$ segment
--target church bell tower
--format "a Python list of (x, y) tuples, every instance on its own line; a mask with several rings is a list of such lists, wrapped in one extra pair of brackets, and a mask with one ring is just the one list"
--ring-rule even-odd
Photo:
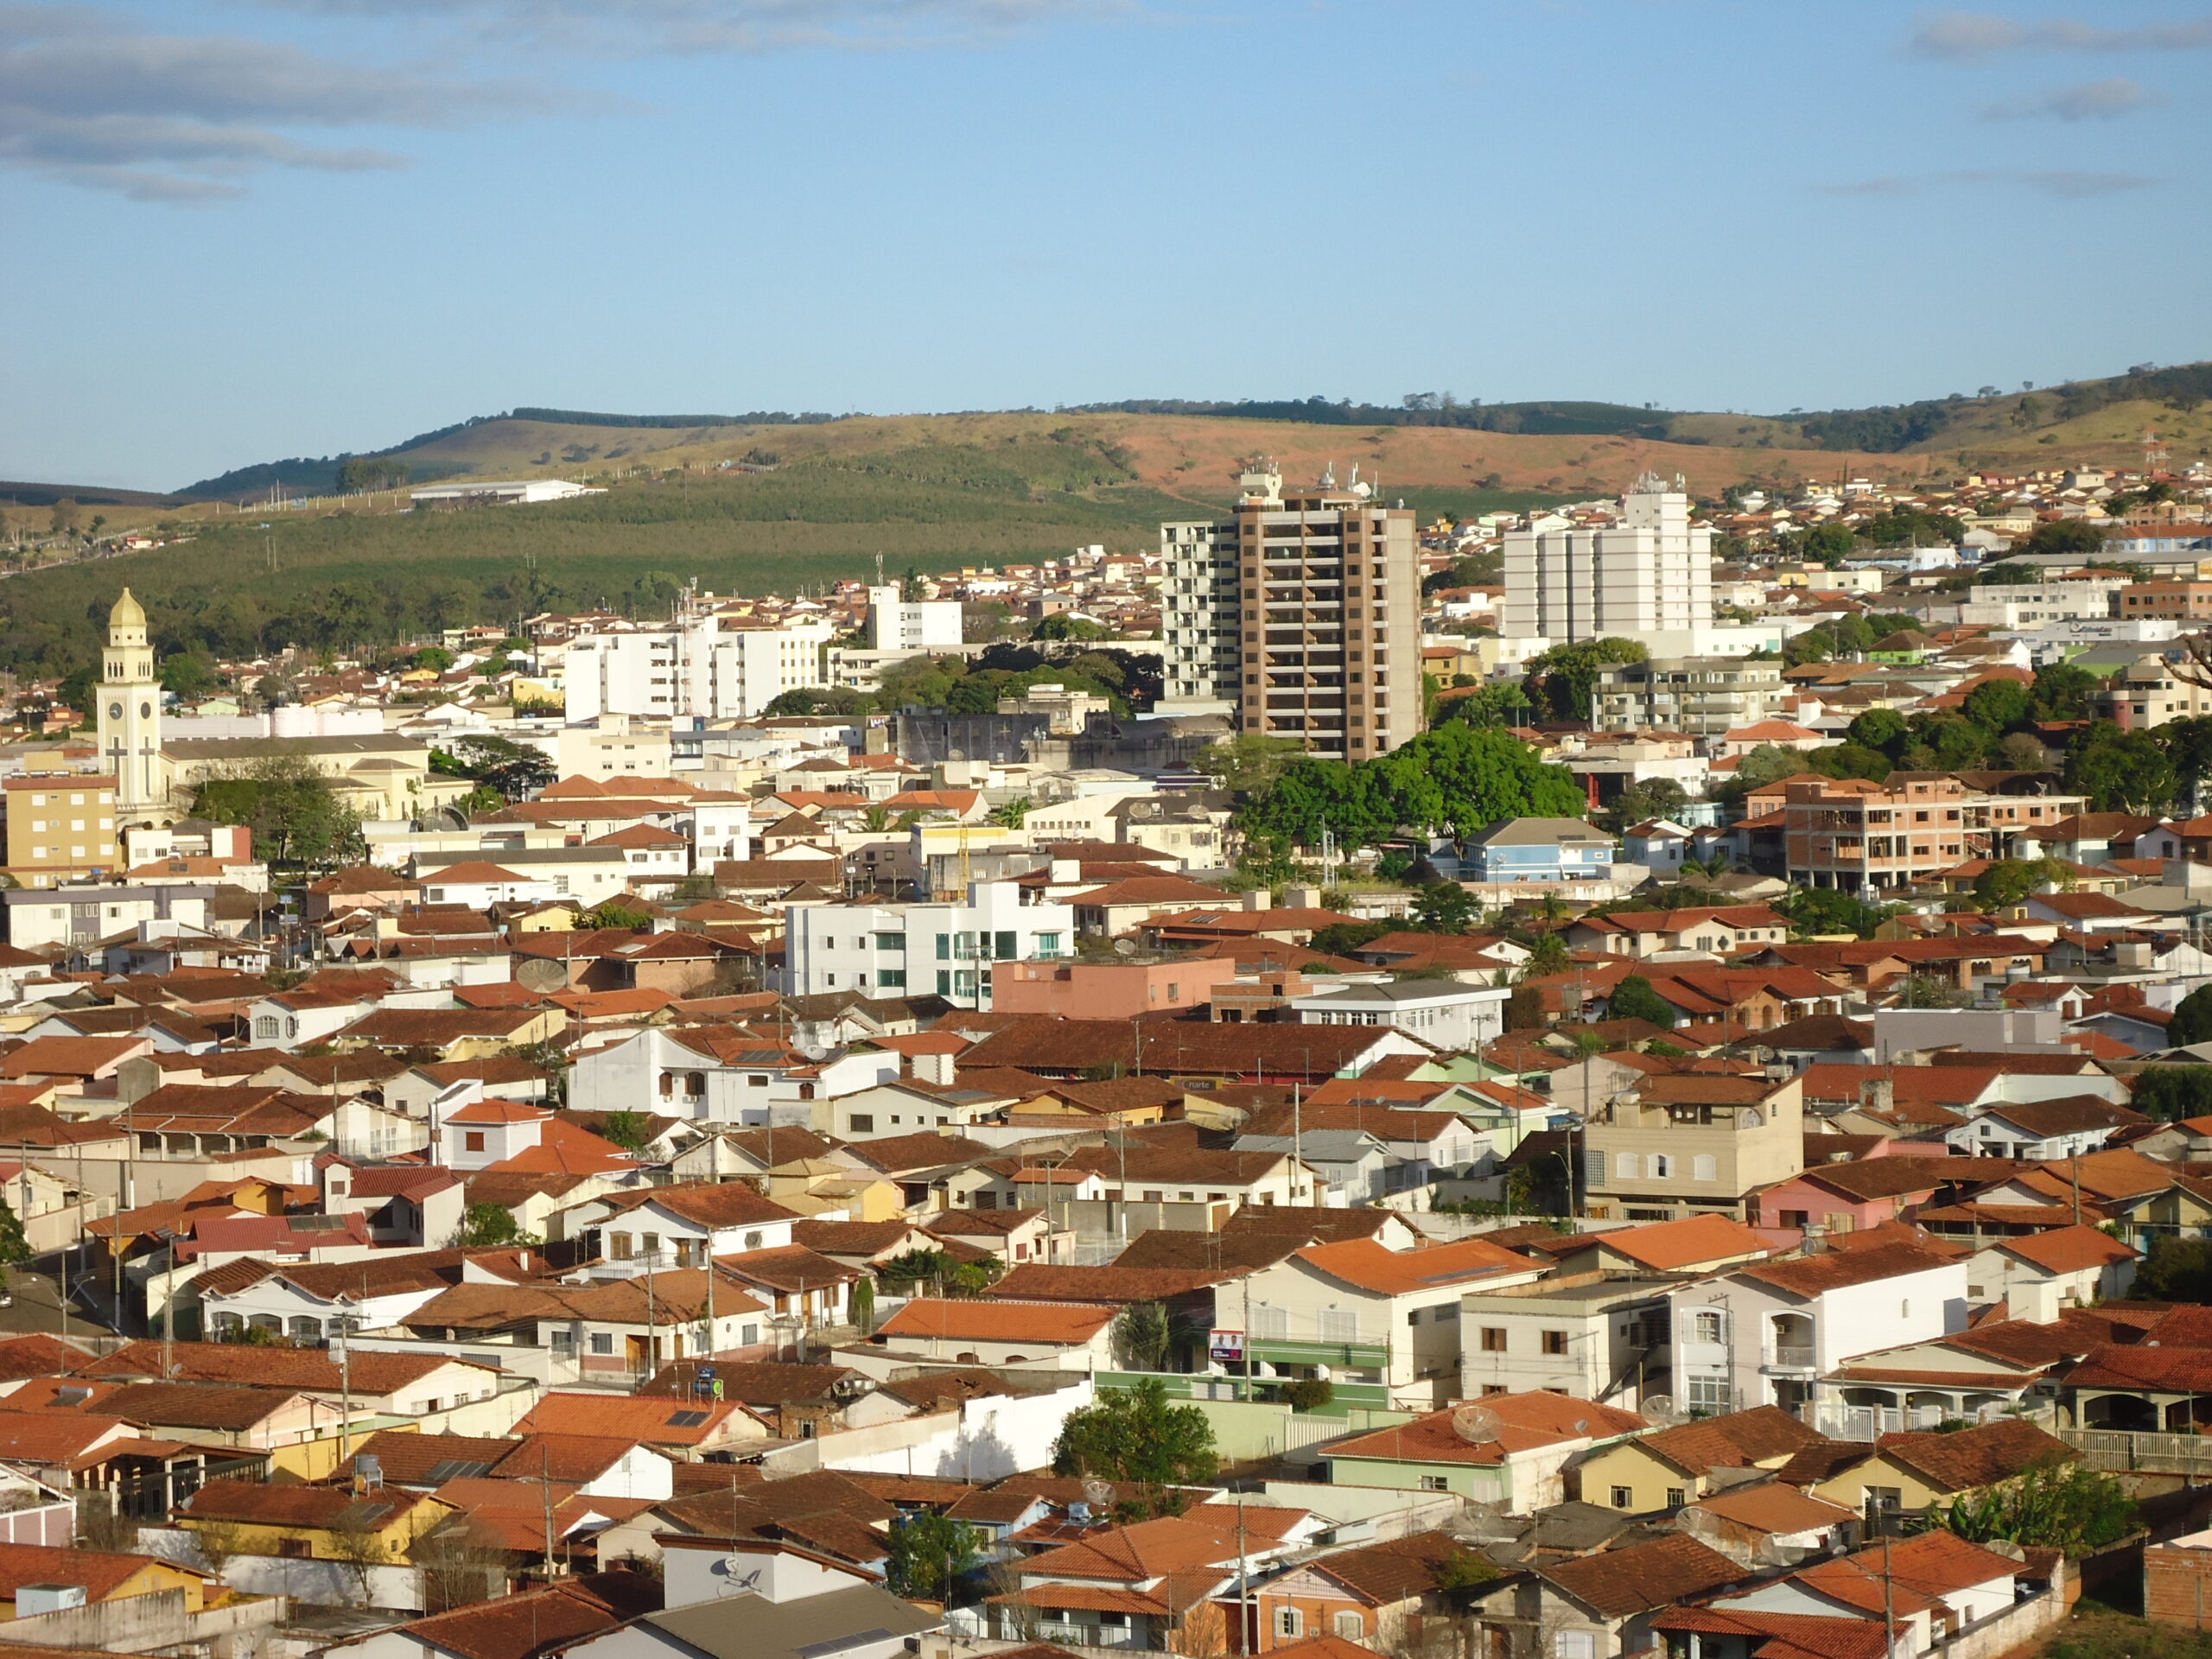
[(118, 825), (132, 812), (143, 812), (161, 804), (157, 785), (162, 719), (161, 690), (156, 679), (145, 613), (126, 587), (111, 613), (102, 681), (97, 689), (99, 742), (104, 767), (116, 777)]

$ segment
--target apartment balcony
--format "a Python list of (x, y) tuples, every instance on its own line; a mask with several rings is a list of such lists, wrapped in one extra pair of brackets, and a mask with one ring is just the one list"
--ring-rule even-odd
[(1783, 1377), (1812, 1377), (1818, 1373), (1816, 1350), (1810, 1346), (1779, 1344), (1770, 1351), (1760, 1368), (1762, 1375)]

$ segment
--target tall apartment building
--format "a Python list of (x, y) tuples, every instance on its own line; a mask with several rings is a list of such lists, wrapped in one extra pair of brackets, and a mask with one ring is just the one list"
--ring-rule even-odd
[(118, 780), (114, 776), (56, 772), (10, 778), (4, 783), (7, 865), (20, 887), (40, 888), (98, 873), (113, 873), (124, 868), (118, 828)]
[(1729, 657), (1656, 658), (1642, 663), (1615, 664), (1599, 670), (1594, 689), (1593, 726), (1600, 730), (1634, 730), (1651, 728), (1692, 735), (1715, 735), (1784, 714), (1786, 692), (1778, 661), (1752, 662)]
[(1620, 524), (1600, 528), (1544, 525), (1508, 532), (1503, 539), (1505, 594), (1500, 632), (1510, 639), (1542, 638), (1554, 644), (1708, 627), (1713, 622), (1710, 529), (1689, 524), (1689, 500), (1679, 478), (1672, 489), (1656, 475), (1646, 474), (1622, 498)]
[(1317, 754), (1357, 761), (1396, 748), (1421, 730), (1420, 586), (1413, 512), (1376, 502), (1366, 485), (1338, 488), (1331, 476), (1312, 488), (1285, 490), (1279, 470), (1262, 463), (1241, 474), (1241, 498), (1227, 522), (1171, 524), (1162, 526), (1164, 705), (1230, 704), (1244, 732), (1295, 738)]
[(602, 714), (664, 719), (690, 715), (717, 719), (756, 717), (779, 695), (823, 683), (823, 652), (835, 630), (828, 621), (805, 620), (770, 626), (710, 614), (684, 617), (673, 623), (631, 630), (582, 632), (568, 644), (563, 679), (566, 717), (571, 722), (596, 721)]
[(963, 606), (957, 601), (906, 601), (897, 584), (868, 588), (868, 647), (871, 652), (913, 653), (958, 648), (963, 641)]

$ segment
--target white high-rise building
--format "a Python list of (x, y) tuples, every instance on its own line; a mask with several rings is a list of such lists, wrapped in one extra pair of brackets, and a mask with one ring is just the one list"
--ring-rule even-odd
[(1558, 645), (1610, 637), (1635, 638), (1664, 631), (1707, 629), (1713, 624), (1711, 531), (1689, 523), (1690, 502), (1679, 477), (1671, 489), (1656, 475), (1646, 474), (1623, 499), (1621, 523), (1604, 528), (1538, 527), (1507, 532), (1503, 543), (1505, 595), (1500, 632), (1511, 639), (1541, 639)]
[(931, 651), (957, 650), (963, 645), (963, 628), (962, 606), (957, 601), (906, 601), (897, 585), (878, 585), (867, 589), (868, 603), (868, 649), (874, 652), (917, 653)]
[(563, 679), (566, 717), (571, 722), (594, 721), (608, 714), (648, 718), (745, 719), (757, 716), (781, 694), (824, 683), (821, 653), (835, 631), (827, 620), (804, 620), (768, 626), (709, 615), (639, 630), (581, 634), (568, 644)]

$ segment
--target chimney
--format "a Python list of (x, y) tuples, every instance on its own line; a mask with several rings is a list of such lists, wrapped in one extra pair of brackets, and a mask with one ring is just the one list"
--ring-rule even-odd
[(950, 1086), (956, 1079), (955, 1055), (948, 1052), (925, 1052), (911, 1055), (910, 1074), (918, 1080), (942, 1086)]
[(1243, 896), (1243, 910), (1248, 912), (1257, 912), (1269, 909), (1272, 902), (1270, 891), (1264, 888), (1256, 888), (1247, 892)]

